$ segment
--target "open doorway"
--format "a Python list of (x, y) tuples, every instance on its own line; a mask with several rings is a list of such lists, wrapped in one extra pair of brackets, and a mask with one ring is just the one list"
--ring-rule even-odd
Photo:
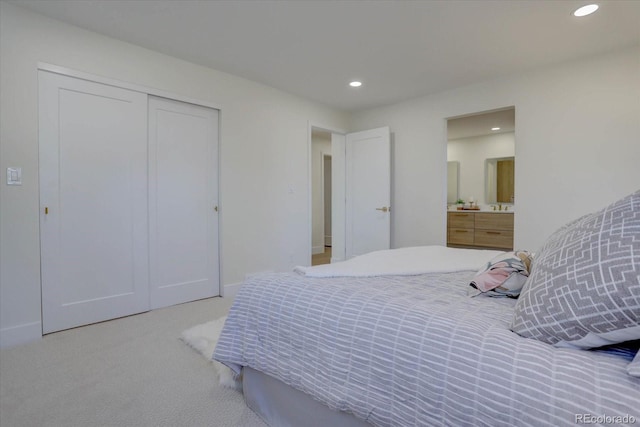
[(321, 130), (313, 128), (311, 138), (311, 163), (312, 221), (312, 265), (327, 264), (331, 262), (332, 236), (332, 138), (331, 132)]
[[(319, 127), (309, 123), (308, 143), (309, 173), (309, 220), (308, 261), (313, 264), (314, 253), (318, 259), (324, 254), (325, 262), (335, 263), (363, 253), (390, 248), (391, 155), (390, 134), (389, 126), (349, 133), (343, 131)], [(324, 202), (325, 196), (331, 200), (330, 206)], [(329, 170), (328, 156), (330, 156), (330, 172), (324, 173), (325, 168)], [(330, 221), (330, 226), (325, 226), (325, 218)]]
[(515, 199), (515, 106), (447, 119), (447, 246), (487, 249), (512, 250), (513, 246)]

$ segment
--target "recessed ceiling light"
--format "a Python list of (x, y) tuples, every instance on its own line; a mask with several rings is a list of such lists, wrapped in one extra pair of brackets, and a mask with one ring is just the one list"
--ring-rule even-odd
[(362, 82), (358, 81), (353, 81), (348, 84), (352, 87), (358, 87), (362, 86)]
[(581, 17), (589, 15), (595, 12), (599, 7), (597, 4), (591, 4), (580, 7), (573, 12), (573, 15), (577, 17)]
[(491, 128), (492, 131), (496, 131), (502, 129), (499, 127), (495, 127)]

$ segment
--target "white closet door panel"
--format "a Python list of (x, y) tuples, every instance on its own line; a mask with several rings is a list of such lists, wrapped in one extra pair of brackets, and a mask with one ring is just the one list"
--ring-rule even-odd
[(175, 101), (153, 97), (149, 99), (150, 195), (150, 237), (151, 309), (213, 296), (219, 295), (218, 250), (217, 190), (218, 114), (216, 110)]
[(40, 85), (41, 236), (43, 300), (43, 329), (45, 333), (132, 314), (148, 310), (148, 269), (147, 150), (147, 98), (145, 94), (41, 71), (39, 75)]

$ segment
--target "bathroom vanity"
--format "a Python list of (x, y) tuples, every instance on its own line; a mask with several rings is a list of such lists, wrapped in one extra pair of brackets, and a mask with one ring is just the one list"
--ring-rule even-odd
[(513, 239), (514, 217), (513, 212), (507, 211), (470, 211), (451, 211), (447, 212), (447, 246), (451, 247), (472, 248), (507, 250), (513, 250)]

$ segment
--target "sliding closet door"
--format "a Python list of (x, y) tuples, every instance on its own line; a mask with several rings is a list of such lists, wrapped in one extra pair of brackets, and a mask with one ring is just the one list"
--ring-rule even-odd
[(149, 97), (149, 154), (150, 190), (149, 194), (150, 222), (150, 300), (152, 309), (193, 300), (220, 295), (219, 289), (217, 181), (218, 147), (218, 110), (161, 98)]
[(147, 119), (147, 98), (145, 94), (47, 72), (39, 71), (40, 203), (43, 332), (46, 333), (123, 316), (148, 310), (148, 300)]

